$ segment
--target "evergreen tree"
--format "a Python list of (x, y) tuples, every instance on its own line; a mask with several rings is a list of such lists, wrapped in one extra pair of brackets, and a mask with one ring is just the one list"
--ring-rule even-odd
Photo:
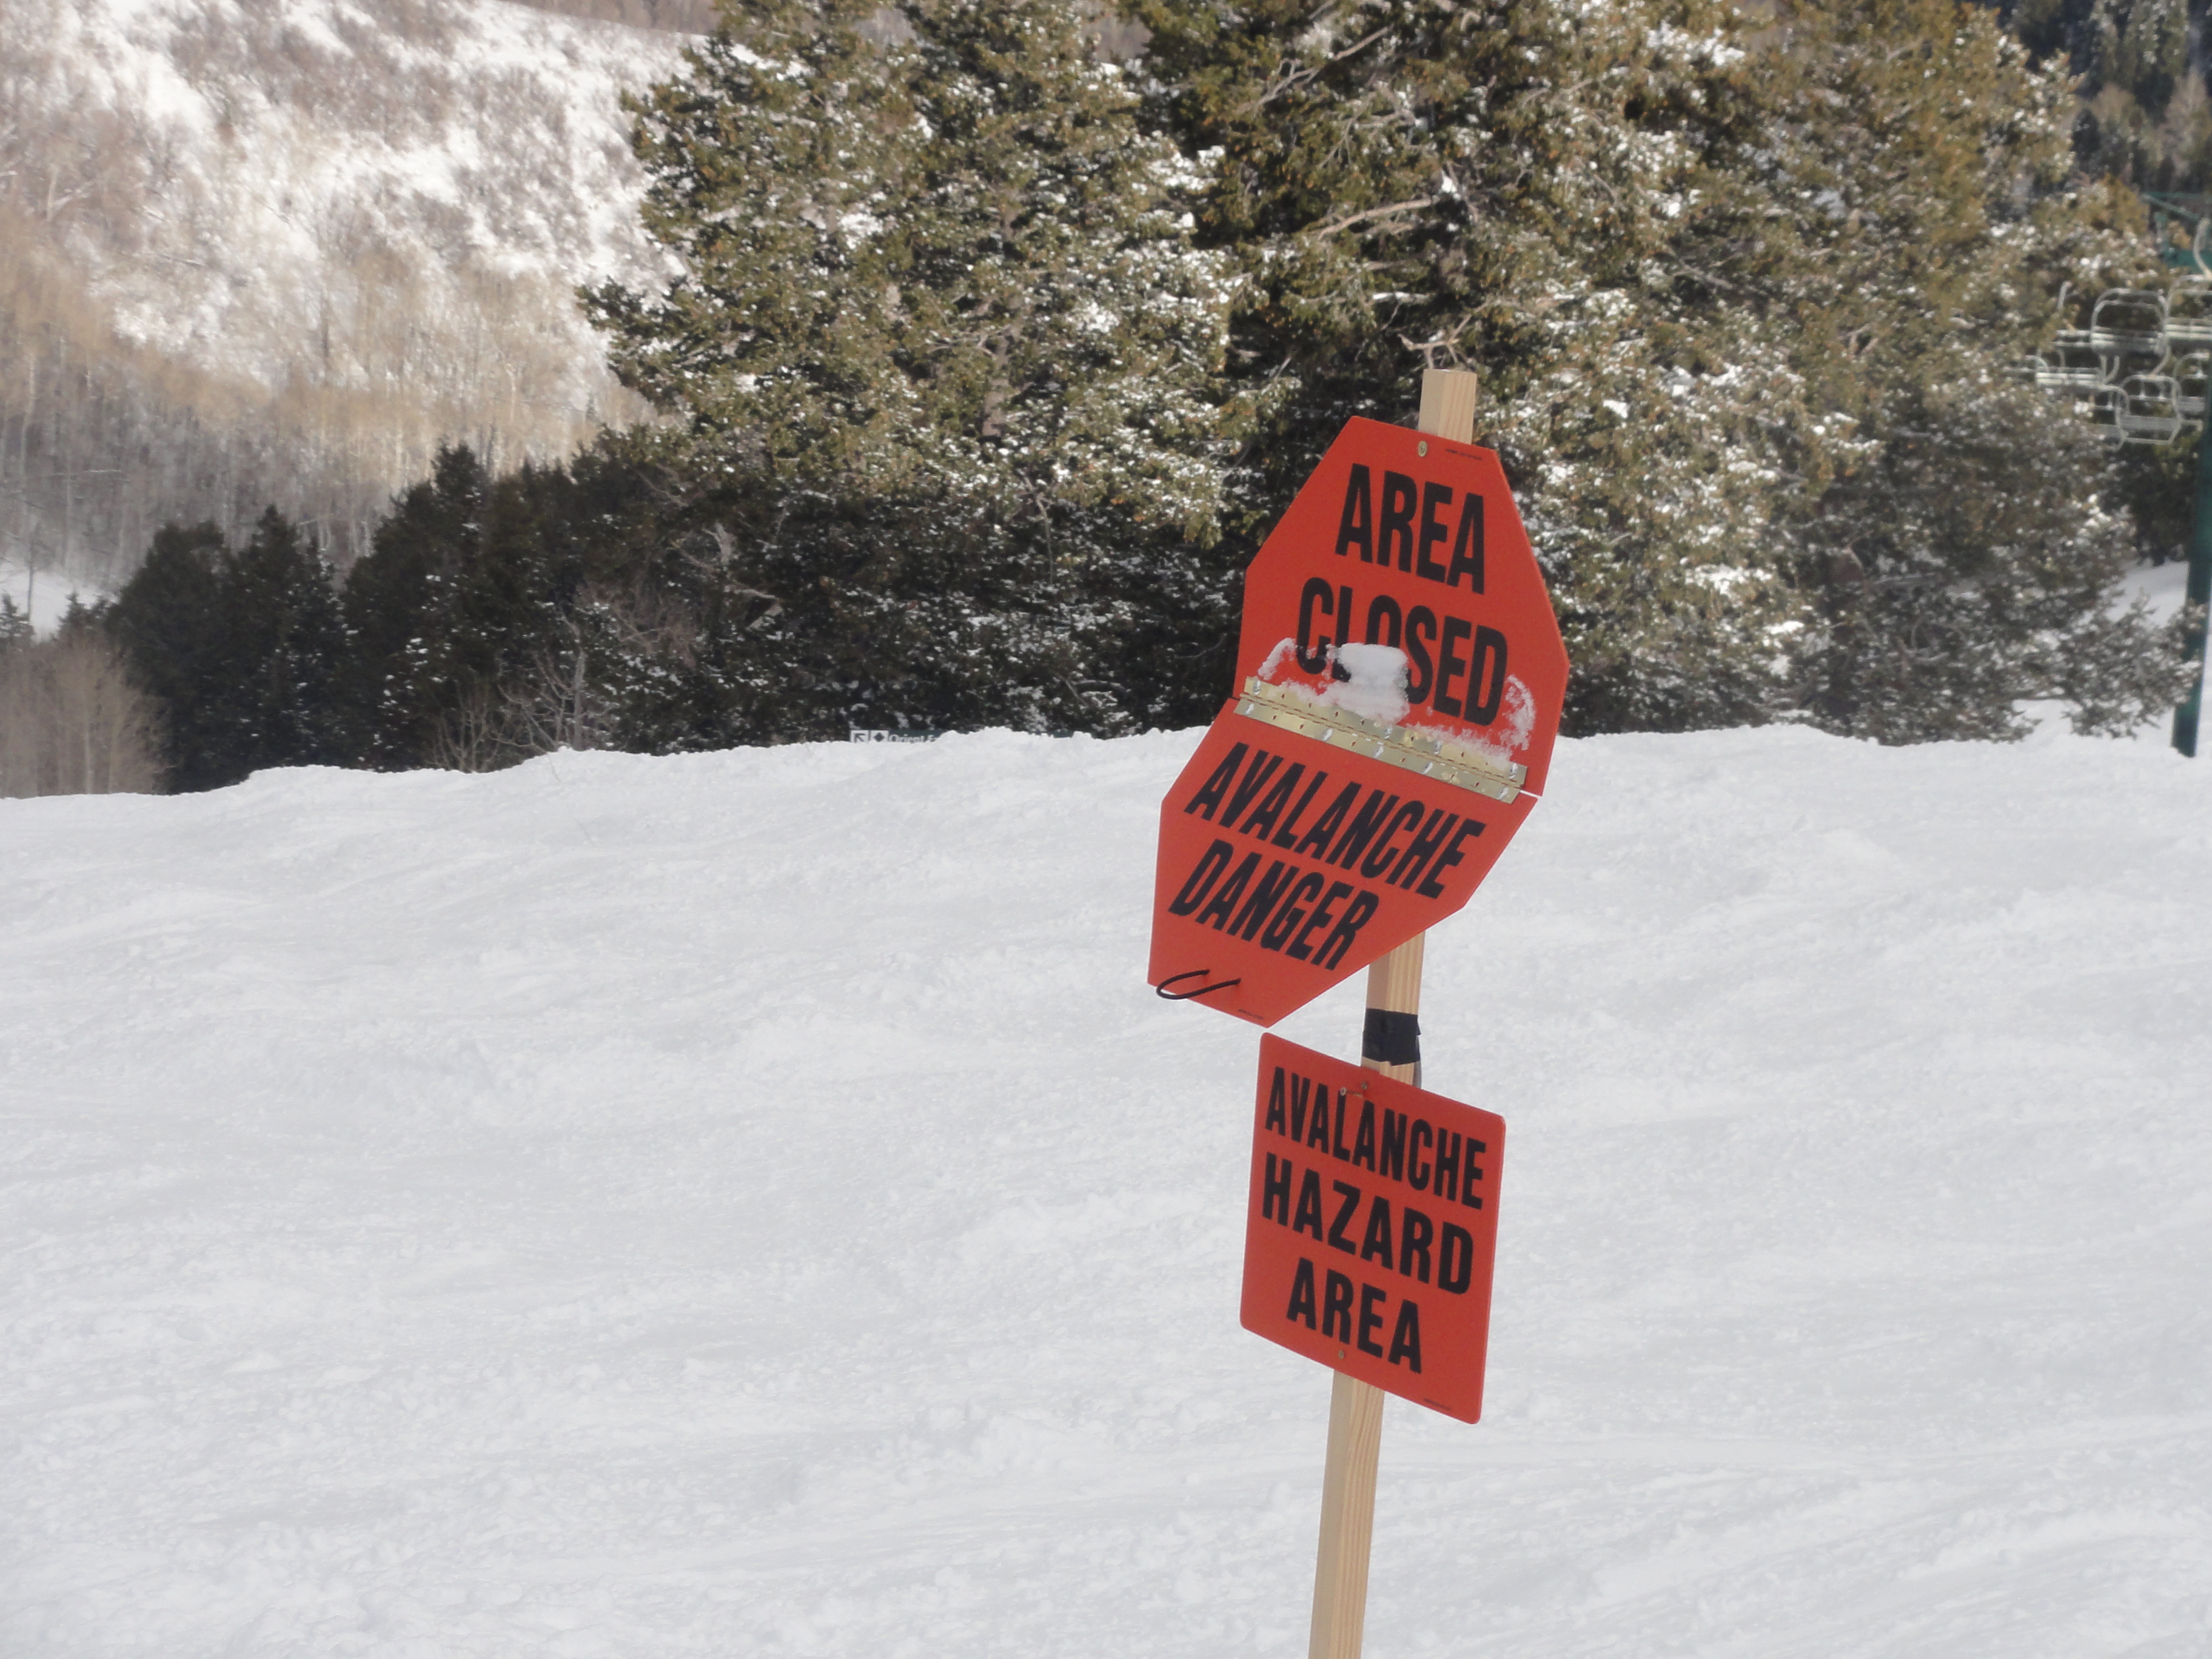
[(1987, 12), (1940, 0), (1872, 0), (1856, 8), (1796, 7), (1777, 47), (1793, 75), (1777, 71), (1771, 196), (1785, 213), (1742, 251), (1743, 279), (1796, 337), (1795, 357), (1824, 415), (1802, 467), (1821, 483), (1787, 518), (1799, 583), (1814, 612), (1794, 643), (1793, 704), (1826, 728), (1894, 740), (2016, 735), (2027, 726), (2014, 703), (2049, 696), (2068, 701), (2084, 729), (2124, 729), (2154, 716), (2173, 697), (2177, 652), (2140, 617), (2120, 612), (2118, 581), (2134, 555), (2129, 525), (2100, 503), (2116, 483), (2111, 453), (2085, 428), (2006, 373), (2007, 360), (2045, 337), (2061, 279), (2142, 282), (2152, 270), (2132, 199), (2123, 191), (2075, 186), (2069, 148), (2069, 93), (2057, 77), (2036, 73)]
[(228, 755), (236, 777), (266, 767), (342, 763), (348, 758), (337, 697), (346, 642), (332, 572), (325, 560), (273, 506), (258, 519), (246, 544), (222, 560), (217, 602), (222, 619), (213, 701), (226, 733)]
[(35, 631), (28, 615), (15, 604), (11, 595), (0, 594), (0, 656), (18, 647), (29, 644), (35, 639)]
[[(574, 469), (531, 465), (491, 478), (466, 447), (441, 452), (433, 477), (404, 493), (345, 585), (346, 612), (353, 639), (348, 696), (356, 745), (366, 764), (390, 768), (444, 764), (477, 769), (501, 766), (550, 749), (617, 738), (615, 702), (640, 641), (632, 612), (653, 611), (665, 583), (647, 527), (659, 522), (640, 495), (641, 472), (607, 445), (579, 459)], [(655, 747), (653, 731), (633, 734)]]
[(146, 561), (105, 613), (84, 620), (103, 625), (121, 647), (134, 678), (160, 710), (162, 758), (170, 789), (189, 791), (222, 787), (268, 766), (345, 763), (349, 758), (337, 693), (346, 642), (330, 567), (274, 507), (263, 514), (244, 549), (228, 550), (216, 526), (167, 526), (156, 534)]
[(659, 296), (604, 288), (586, 297), (623, 378), (684, 422), (656, 459), (685, 480), (704, 634), (685, 674), (709, 679), (732, 732), (759, 739), (836, 735), (849, 725), (1074, 726), (1101, 730), (1202, 716), (1224, 691), (1218, 653), (1233, 620), (1224, 562), (1206, 556), (1218, 508), (1212, 382), (1220, 346), (1221, 262), (1194, 252), (1175, 196), (1176, 153), (1141, 132), (1127, 74), (1093, 58), (1074, 12), (1059, 0), (908, 0), (895, 9), (908, 38), (880, 45), (864, 33), (874, 0), (731, 0), (725, 32), (692, 52), (685, 74), (640, 105), (636, 148), (650, 174), (647, 228), (680, 257), (684, 275)]
[(1419, 355), (1481, 371), (1489, 438), (1502, 449), (1559, 605), (1573, 663), (1570, 730), (1675, 727), (1790, 717), (1894, 740), (2013, 731), (2015, 700), (2062, 695), (2092, 724), (2124, 723), (2156, 705), (2171, 665), (2144, 624), (2110, 616), (2124, 539), (2096, 497), (2110, 476), (2075, 430), (1998, 373), (2041, 335), (2060, 279), (2142, 265), (2124, 230), (2124, 196), (2071, 188), (2065, 87), (2032, 69), (1990, 15), (1942, 0), (1786, 7), (1759, 33), (1705, 0), (1503, 0), (1450, 9), (1392, 0), (1317, 16), (1286, 0), (1133, 0), (1152, 37), (1156, 117), (1210, 173), (1200, 218), (1206, 239), (1236, 252), (1248, 277), (1232, 329), (1231, 365), (1257, 423), (1238, 481), (1237, 527), (1249, 545), (1348, 414), (1404, 417)]
[(2208, 0), (2005, 0), (1998, 14), (2034, 58), (2074, 76), (2080, 102), (2070, 130), (2076, 156), (2091, 176), (2115, 176), (2138, 190), (2200, 192), (2212, 179), (2212, 99), (2208, 99), (2203, 61), (2196, 48), (2207, 21)]
[[(2058, 71), (2073, 74), (2078, 105), (2072, 131), (2076, 160), (2090, 175), (2114, 178), (2138, 190), (2171, 194), (2154, 221), (2160, 241), (2182, 263), (2153, 286), (2199, 273), (2181, 251), (2199, 242), (2201, 221), (2186, 209), (2212, 210), (2212, 102), (2202, 46), (2212, 0), (2011, 0), (2000, 11), (2033, 56)], [(2157, 449), (2131, 446), (2119, 456), (2119, 474), (2111, 500), (2133, 520), (2137, 552), (2154, 562), (2185, 557), (2194, 507), (2197, 440), (2193, 434)]]
[(1714, 271), (1717, 241), (1757, 212), (1751, 159), (1763, 141), (1758, 72), (1728, 8), (1700, 0), (1625, 0), (1594, 6), (1531, 0), (1449, 7), (1395, 0), (1318, 14), (1298, 0), (1133, 0), (1150, 30), (1157, 116), (1211, 172), (1199, 215), (1206, 240), (1235, 252), (1247, 280), (1232, 331), (1231, 364), (1256, 423), (1237, 477), (1237, 527), (1247, 554), (1348, 416), (1406, 420), (1423, 362), (1476, 368), (1483, 380), (1482, 438), (1500, 448), (1554, 592), (1572, 659), (1571, 728), (1682, 727), (1757, 718), (1774, 698), (1772, 664), (1796, 610), (1770, 520), (1788, 479), (1764, 433), (1807, 418), (1784, 348), (1751, 326), (1730, 279)]
[(240, 778), (230, 752), (222, 665), (226, 661), (221, 565), (225, 542), (216, 525), (207, 523), (188, 527), (170, 524), (155, 533), (145, 560), (118, 596), (106, 623), (135, 678), (154, 700), (159, 713), (159, 752), (169, 788), (182, 792), (212, 788)]
[(457, 587), (476, 560), (488, 481), (471, 449), (441, 448), (430, 477), (404, 492), (374, 536), (371, 550), (349, 571), (343, 597), (351, 647), (346, 678), (346, 704), (354, 748), (365, 764), (395, 770), (431, 764), (441, 726), (464, 693), (447, 681), (444, 641)]

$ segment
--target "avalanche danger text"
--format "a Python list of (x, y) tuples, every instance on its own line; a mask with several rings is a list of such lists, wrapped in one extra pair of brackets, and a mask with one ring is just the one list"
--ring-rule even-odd
[(1267, 1036), (1261, 1042), (1242, 1323), (1254, 1333), (1399, 1395), (1471, 1422), (1479, 1417), (1495, 1238), (1495, 1194), (1504, 1124), (1493, 1115)]
[(1446, 873), (1464, 860), (1468, 842), (1486, 832), (1486, 821), (1372, 784), (1346, 781), (1329, 791), (1330, 774), (1238, 740), (1189, 796), (1181, 810), (1225, 832), (1206, 845), (1167, 905), (1168, 913), (1325, 969), (1336, 969), (1382, 904), (1376, 886), (1392, 885), (1430, 899), (1444, 897)]

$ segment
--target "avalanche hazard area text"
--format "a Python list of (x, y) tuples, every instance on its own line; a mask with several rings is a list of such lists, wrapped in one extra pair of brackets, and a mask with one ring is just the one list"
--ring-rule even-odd
[[(494, 776), (282, 772), (202, 796), (0, 801), (9, 881), (0, 948), (0, 1653), (27, 1659), (788, 1656), (1163, 1659), (1304, 1654), (1329, 1377), (1237, 1325), (1256, 1031), (1152, 996), (1143, 980), (1158, 803), (1198, 734), (1056, 742), (997, 733), (913, 745), (802, 746), (676, 758), (561, 755)], [(1471, 1427), (1393, 1401), (1385, 1420), (1366, 1650), (1397, 1656), (2185, 1659), (2212, 1645), (2212, 762), (2066, 738), (1896, 750), (1778, 730), (1563, 743), (1540, 811), (1474, 902), (1431, 938), (1422, 1015), (1429, 1085), (1509, 1123), (1483, 1422)], [(1295, 1042), (1352, 1059), (1361, 1025), (1356, 978), (1279, 1026)]]

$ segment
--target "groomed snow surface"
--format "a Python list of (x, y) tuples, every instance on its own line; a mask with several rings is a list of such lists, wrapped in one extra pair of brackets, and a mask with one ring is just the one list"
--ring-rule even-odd
[[(7, 1015), (0, 1368), (0, 1651), (13, 1659), (302, 1656), (1199, 1656), (1304, 1654), (1329, 1378), (1236, 1323), (1255, 1031), (1142, 984), (1156, 805), (1195, 733), (1106, 743), (972, 735), (925, 747), (810, 746), (675, 758), (562, 755), (496, 776), (281, 772), (202, 797), (0, 801), (9, 877), (0, 994)], [(1425, 1011), (1429, 1083), (1510, 1121), (1486, 1420), (1468, 1427), (1393, 1401), (1385, 1425), (1367, 1649), (1370, 1655), (2185, 1659), (2212, 1650), (2212, 776), (2152, 743), (1881, 748), (1773, 730), (1566, 744), (1548, 798), (1476, 902), (1431, 939)], [(1348, 1056), (1359, 1027), (1357, 981), (1285, 1023), (1286, 1036)]]

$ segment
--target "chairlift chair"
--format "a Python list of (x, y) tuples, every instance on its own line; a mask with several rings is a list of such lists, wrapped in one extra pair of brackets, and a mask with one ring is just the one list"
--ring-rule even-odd
[(2166, 328), (2169, 348), (2177, 353), (2212, 347), (2212, 283), (2199, 278), (2178, 282), (2168, 298)]
[[(2042, 392), (2073, 398), (2103, 435), (2114, 442), (2168, 444), (2186, 430), (2202, 430), (2212, 415), (2212, 273), (2179, 283), (2172, 296), (2153, 290), (2112, 289), (2100, 295), (2089, 310), (2088, 327), (2057, 329), (2055, 347), (2021, 367)], [(2065, 315), (2067, 292), (2062, 289), (2059, 314)]]
[(2139, 374), (2128, 377), (2117, 387), (2118, 396), (2113, 406), (2113, 422), (2122, 442), (2168, 443), (2179, 435), (2186, 422), (2179, 407), (2180, 387), (2172, 376), (2163, 374)]
[(2212, 351), (2196, 351), (2179, 359), (2172, 372), (2178, 388), (2174, 401), (2177, 411), (2191, 424), (2202, 426), (2207, 410), (2208, 388), (2212, 388)]
[(2092, 307), (2087, 343), (2114, 363), (2113, 379), (2124, 378), (2119, 371), (2129, 359), (2155, 367), (2167, 356), (2166, 329), (2168, 307), (2165, 294), (2151, 290), (2113, 289), (2101, 295)]
[(2044, 392), (2081, 398), (2089, 396), (2106, 382), (2104, 358), (2085, 343), (2069, 345), (2063, 343), (2049, 354), (2032, 358), (2030, 366), (2037, 387)]
[(2106, 439), (2114, 442), (2123, 441), (2125, 435), (2119, 428), (2117, 411), (2124, 400), (2119, 387), (2113, 386), (2104, 386), (2098, 388), (2087, 402), (2087, 412), (2090, 423)]

